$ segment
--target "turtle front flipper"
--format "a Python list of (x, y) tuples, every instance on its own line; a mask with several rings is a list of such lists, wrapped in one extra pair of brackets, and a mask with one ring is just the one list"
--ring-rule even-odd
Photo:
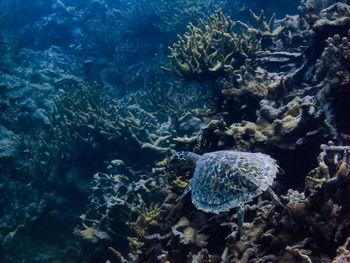
[(177, 202), (185, 197), (185, 195), (189, 193), (191, 190), (191, 182), (189, 182), (187, 186), (185, 188), (183, 192), (180, 196), (176, 198), (176, 202)]

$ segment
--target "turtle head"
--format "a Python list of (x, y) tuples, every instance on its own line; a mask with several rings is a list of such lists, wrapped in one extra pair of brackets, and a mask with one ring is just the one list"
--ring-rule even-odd
[(197, 162), (200, 156), (200, 155), (190, 152), (185, 151), (181, 151), (174, 154), (170, 157), (167, 164), (168, 168), (172, 171), (178, 172), (184, 169), (195, 169)]

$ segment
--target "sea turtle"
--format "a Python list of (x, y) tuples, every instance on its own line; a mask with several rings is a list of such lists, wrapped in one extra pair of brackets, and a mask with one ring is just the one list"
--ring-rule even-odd
[(239, 208), (238, 219), (239, 231), (242, 232), (243, 220), (243, 205), (250, 201), (264, 192), (268, 191), (276, 202), (285, 208), (278, 198), (273, 192), (270, 187), (275, 179), (278, 168), (276, 161), (267, 154), (245, 152), (229, 150), (206, 153), (201, 156), (191, 152), (178, 152), (171, 156), (168, 161), (168, 166), (170, 170), (178, 171), (184, 169), (195, 169), (192, 180), (182, 196), (191, 190), (191, 199), (195, 207), (205, 212), (215, 213), (226, 212), (237, 207)]

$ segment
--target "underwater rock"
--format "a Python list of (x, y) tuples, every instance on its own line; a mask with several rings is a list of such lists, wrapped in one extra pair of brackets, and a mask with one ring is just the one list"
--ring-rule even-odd
[(179, 242), (184, 245), (195, 244), (197, 247), (202, 248), (200, 247), (205, 247), (207, 244), (206, 240), (210, 237), (208, 236), (197, 232), (199, 231), (190, 226), (190, 222), (186, 217), (182, 217), (177, 224), (176, 224), (172, 227), (172, 231), (174, 236), (178, 236), (180, 240)]
[(85, 242), (91, 243), (95, 244), (104, 240), (110, 240), (110, 238), (107, 233), (100, 231), (97, 230), (92, 227), (90, 227), (83, 230), (74, 229), (74, 234), (79, 237)]
[(332, 263), (337, 263), (346, 262), (350, 261), (350, 246), (349, 248), (350, 242), (350, 237), (348, 237), (343, 246), (340, 246), (337, 250), (337, 256), (333, 259)]

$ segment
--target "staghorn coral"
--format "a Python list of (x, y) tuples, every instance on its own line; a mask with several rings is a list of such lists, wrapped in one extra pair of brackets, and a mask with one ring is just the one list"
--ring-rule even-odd
[(111, 97), (108, 96), (106, 92), (100, 92), (99, 88), (95, 85), (85, 85), (72, 90), (73, 91), (63, 91), (56, 97), (55, 104), (55, 112), (52, 121), (53, 124), (56, 128), (58, 138), (63, 142), (70, 144), (74, 141), (89, 144), (93, 146), (97, 143), (97, 138), (102, 137), (107, 140), (114, 140), (122, 135), (120, 131), (123, 123), (118, 122), (118, 108), (111, 103)]
[[(149, 207), (150, 208), (147, 208), (145, 203), (142, 203), (140, 209), (136, 209), (136, 214), (137, 212), (138, 216), (135, 222), (131, 222), (130, 225), (131, 230), (137, 235), (137, 239), (145, 241), (144, 240), (149, 231), (149, 228), (155, 227), (160, 224), (159, 223), (160, 216), (161, 212), (160, 206), (157, 202), (157, 204), (151, 203)], [(139, 241), (139, 245), (143, 243)]]
[[(179, 35), (179, 41), (173, 45), (173, 49), (169, 47), (171, 52), (170, 59), (171, 57), (172, 70), (176, 73), (181, 76), (201, 75), (209, 73), (210, 71), (214, 72), (222, 68), (226, 64), (230, 64), (233, 62), (232, 58), (233, 54), (232, 50), (238, 50), (238, 40), (236, 34), (233, 33), (233, 26), (235, 25), (230, 19), (225, 17), (219, 10), (208, 19), (208, 23), (206, 26), (203, 20), (200, 20), (201, 24), (201, 28), (197, 28), (191, 23), (189, 24), (188, 29), (189, 30), (184, 36), (185, 40)], [(230, 46), (224, 49), (225, 42)], [(229, 41), (224, 41), (226, 37)]]
[(254, 57), (254, 55), (262, 50), (261, 44), (262, 32), (271, 32), (271, 28), (264, 22), (264, 17), (263, 13), (258, 17), (252, 12), (254, 18), (260, 26), (258, 30), (249, 28), (246, 24), (239, 22), (242, 33), (238, 35), (233, 31), (236, 24), (229, 17), (225, 17), (219, 9), (212, 15), (208, 19), (206, 23), (200, 19), (200, 27), (196, 27), (191, 22), (188, 26), (188, 30), (183, 37), (179, 36), (179, 41), (170, 48), (170, 56), (172, 68), (170, 70), (182, 77), (194, 78), (200, 76), (216, 74), (223, 71), (225, 65), (231, 65), (235, 67), (242, 65), (245, 59)]
[[(127, 147), (130, 149), (139, 150), (157, 158), (165, 154), (169, 150), (164, 145), (171, 135), (168, 130), (171, 127), (161, 127), (156, 116), (150, 113), (138, 104), (129, 105), (130, 102), (122, 102), (118, 103), (112, 100), (111, 95), (107, 94), (106, 90), (101, 90), (97, 87), (93, 85), (85, 85), (70, 91), (63, 91), (56, 97), (55, 106), (55, 112), (52, 118), (55, 136), (63, 146), (68, 149), (73, 149), (77, 147), (87, 147), (96, 151), (100, 150), (104, 147), (110, 147), (114, 145), (121, 147)], [(141, 96), (138, 101), (142, 100)]]

